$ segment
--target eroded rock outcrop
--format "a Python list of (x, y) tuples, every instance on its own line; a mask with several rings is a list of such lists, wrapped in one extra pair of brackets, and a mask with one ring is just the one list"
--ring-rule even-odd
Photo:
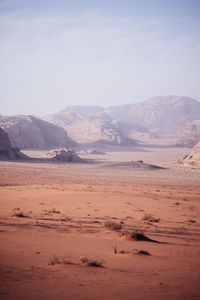
[(125, 136), (122, 131), (117, 128), (112, 122), (112, 118), (105, 113), (104, 112), (104, 108), (91, 106), (73, 106), (75, 107), (70, 107), (60, 112), (53, 115), (47, 116), (45, 119), (51, 122), (64, 128), (67, 132), (70, 137), (79, 143), (85, 144), (100, 145), (125, 145), (123, 146), (132, 145), (137, 145), (136, 141)]
[(190, 154), (178, 159), (178, 163), (187, 165), (200, 166), (200, 141), (192, 150)]
[(17, 148), (12, 148), (11, 145), (10, 141), (8, 137), (8, 135), (0, 126), (0, 160), (26, 160), (30, 158), (24, 154)]
[(4, 131), (7, 131), (12, 147), (16, 147), (22, 149), (38, 148), (55, 147), (71, 147), (77, 144), (73, 140), (69, 138), (65, 130), (53, 124), (43, 120), (36, 118), (32, 116), (22, 115), (16, 116), (0, 116), (0, 125)]
[(48, 153), (49, 158), (56, 162), (82, 162), (83, 160), (78, 156), (74, 150), (65, 148), (59, 148), (61, 149), (56, 149)]

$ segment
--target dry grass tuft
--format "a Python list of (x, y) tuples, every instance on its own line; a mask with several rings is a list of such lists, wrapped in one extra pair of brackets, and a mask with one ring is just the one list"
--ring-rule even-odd
[(53, 267), (53, 265), (62, 264), (75, 264), (71, 262), (70, 261), (65, 259), (66, 258), (59, 258), (55, 256), (51, 256), (49, 259), (48, 265), (52, 265)]
[(12, 215), (13, 217), (24, 218), (28, 218), (30, 217), (26, 215), (22, 212), (20, 211), (18, 212), (17, 212)]
[(155, 240), (151, 239), (144, 235), (144, 233), (136, 231), (132, 231), (134, 232), (123, 232), (121, 236), (130, 240), (139, 241), (144, 241), (158, 243), (162, 243), (164, 242), (159, 242)]
[(102, 261), (92, 260), (91, 260), (86, 257), (81, 257), (80, 259), (83, 265), (86, 266), (97, 267), (104, 268), (103, 263)]
[(190, 219), (186, 222), (191, 223), (196, 223), (196, 221), (192, 219)]
[(149, 256), (152, 255), (148, 252), (150, 251), (143, 250), (135, 250), (135, 253), (141, 255), (145, 255)]
[(159, 222), (160, 220), (160, 218), (156, 218), (149, 214), (146, 214), (143, 218), (143, 220), (150, 222)]
[(112, 221), (108, 221), (104, 223), (103, 226), (108, 229), (111, 230), (116, 231), (120, 231), (122, 228), (122, 224), (113, 222)]

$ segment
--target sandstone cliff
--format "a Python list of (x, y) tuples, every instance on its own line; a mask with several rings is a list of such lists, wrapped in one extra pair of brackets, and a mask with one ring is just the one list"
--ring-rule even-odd
[(192, 150), (190, 154), (185, 156), (186, 157), (180, 158), (178, 159), (178, 163), (189, 165), (200, 166), (200, 141)]
[(4, 132), (0, 126), (0, 160), (26, 160), (30, 158), (24, 154), (20, 152), (20, 150), (16, 148), (12, 148), (9, 140), (8, 135), (5, 131)]
[(10, 116), (6, 117), (0, 116), (0, 125), (8, 134), (12, 147), (16, 147), (22, 149), (35, 148), (58, 147), (64, 147), (73, 146), (77, 143), (69, 138), (65, 130), (53, 124), (37, 118), (32, 116), (19, 115), (17, 116)]

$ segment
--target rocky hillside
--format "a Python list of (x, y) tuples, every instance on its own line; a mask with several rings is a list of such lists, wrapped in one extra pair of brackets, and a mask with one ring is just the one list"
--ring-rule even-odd
[(115, 106), (105, 108), (97, 106), (71, 106), (60, 112), (46, 117), (45, 119), (55, 124), (64, 128), (68, 133), (70, 137), (79, 142), (84, 143), (98, 143), (129, 144), (131, 139), (133, 144), (144, 137), (147, 138), (158, 137), (159, 134), (166, 135), (170, 135), (177, 138), (179, 145), (192, 145), (187, 136), (193, 135), (191, 143), (195, 143), (200, 135), (200, 126), (198, 122), (200, 122), (200, 103), (196, 100), (187, 97), (167, 96), (165, 97), (155, 97), (139, 103)]
[(11, 145), (10, 141), (8, 137), (8, 135), (5, 131), (4, 132), (0, 126), (0, 160), (25, 160), (30, 158), (24, 154), (20, 152), (20, 150), (16, 148), (12, 148)]
[(182, 164), (198, 166), (200, 166), (200, 141), (192, 150), (190, 154), (185, 156), (185, 157), (179, 159), (178, 162)]
[(12, 147), (16, 147), (22, 149), (35, 148), (58, 147), (64, 147), (73, 146), (76, 144), (73, 140), (69, 138), (65, 130), (53, 124), (40, 119), (36, 118), (32, 116), (20, 115), (15, 116), (5, 116), (7, 117), (0, 116), (0, 125), (8, 134)]
[(48, 116), (44, 119), (62, 127), (67, 131), (69, 136), (73, 139), (79, 143), (98, 145), (112, 144), (113, 145), (133, 145), (137, 143), (132, 139), (130, 139), (123, 134), (121, 130), (114, 124), (112, 124), (112, 118), (104, 113), (104, 108), (98, 107), (93, 107), (73, 106), (75, 107), (70, 107), (56, 114)]
[(150, 129), (158, 129), (166, 127), (170, 124), (183, 120), (196, 120), (200, 119), (200, 102), (197, 101), (188, 97), (168, 96), (163, 97), (156, 97), (148, 99), (146, 101), (138, 103), (111, 107), (107, 108), (105, 111), (108, 115), (114, 119), (125, 122), (131, 124), (137, 124), (146, 127)]

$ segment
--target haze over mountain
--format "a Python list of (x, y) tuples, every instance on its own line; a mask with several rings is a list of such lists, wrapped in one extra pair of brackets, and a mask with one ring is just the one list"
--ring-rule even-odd
[(59, 113), (45, 117), (45, 119), (65, 129), (70, 137), (76, 141), (80, 143), (92, 144), (99, 145), (111, 144), (116, 145), (132, 145), (137, 143), (132, 139), (125, 137), (121, 131), (117, 127), (112, 124), (112, 118), (108, 114), (104, 113), (105, 108), (97, 106), (74, 106), (66, 108)]
[(53, 124), (37, 118), (32, 116), (19, 115), (17, 116), (0, 116), (0, 125), (8, 134), (12, 147), (16, 147), (20, 149), (36, 148), (55, 147), (70, 147), (76, 145), (76, 142), (69, 138), (65, 130)]
[(85, 142), (90, 143), (100, 141), (112, 142), (116, 144), (126, 144), (127, 140), (123, 138), (127, 138), (135, 140), (139, 135), (146, 134), (150, 137), (157, 134), (169, 134), (177, 137), (177, 139), (187, 140), (189, 135), (193, 142), (189, 143), (191, 147), (198, 141), (200, 134), (200, 128), (199, 124), (200, 120), (200, 102), (194, 99), (188, 97), (168, 96), (164, 96), (162, 97), (154, 97), (139, 103), (114, 106), (106, 108), (98, 106), (74, 106), (68, 107), (60, 112), (46, 117), (45, 119), (66, 129), (70, 137), (79, 142)]

